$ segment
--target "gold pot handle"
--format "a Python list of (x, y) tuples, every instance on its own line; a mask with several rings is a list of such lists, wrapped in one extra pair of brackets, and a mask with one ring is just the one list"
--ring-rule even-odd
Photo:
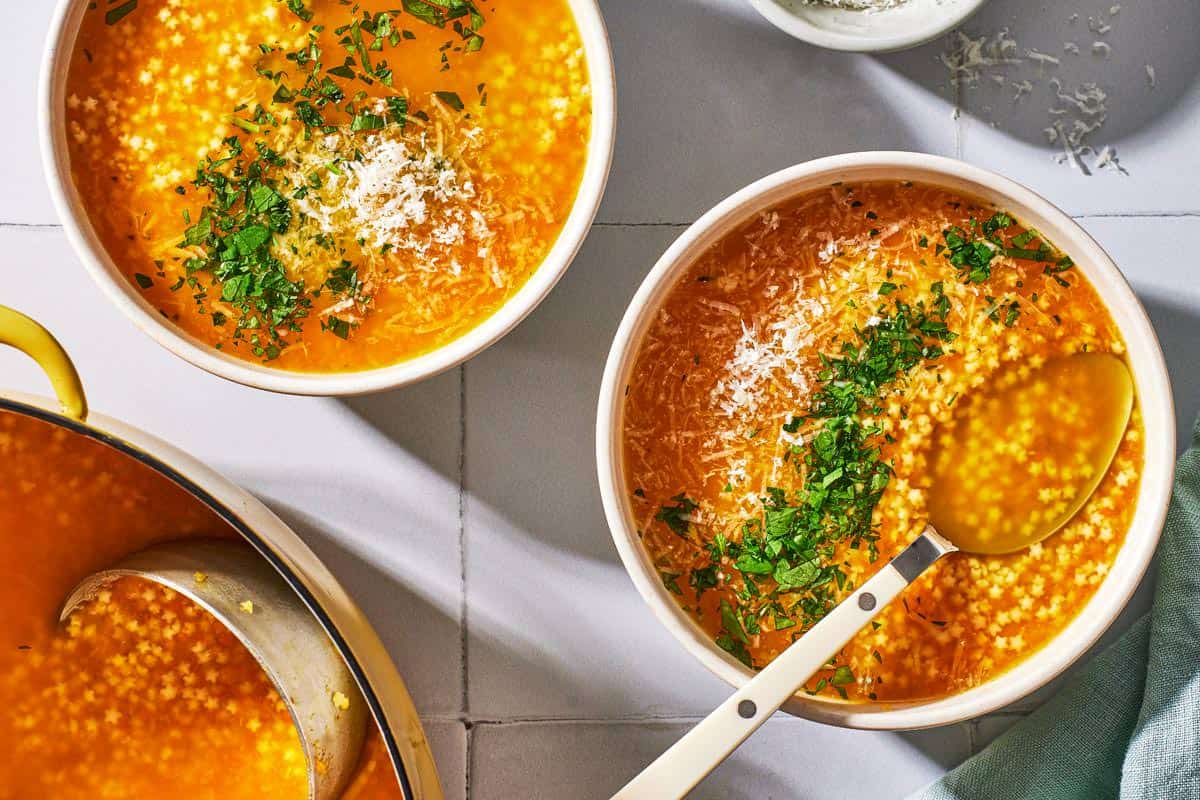
[(87, 417), (87, 402), (79, 375), (65, 350), (49, 331), (29, 317), (5, 306), (0, 306), (0, 344), (7, 344), (21, 351), (36, 361), (49, 378), (64, 415), (82, 423)]

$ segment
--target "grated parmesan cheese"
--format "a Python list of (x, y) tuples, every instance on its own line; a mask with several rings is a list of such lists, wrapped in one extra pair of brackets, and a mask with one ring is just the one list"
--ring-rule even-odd
[(315, 158), (309, 158), (296, 177), (301, 186), (310, 169), (352, 149), (359, 157), (344, 159), (339, 172), (327, 171), (321, 191), (312, 191), (297, 202), (299, 209), (325, 233), (346, 234), (353, 239), (361, 239), (374, 249), (388, 248), (407, 252), (428, 259), (431, 266), (437, 263), (435, 245), (461, 245), (469, 236), (479, 241), (481, 246), (492, 234), (484, 217), (468, 205), (478, 195), (471, 179), (460, 174), (458, 165), (430, 146), (424, 132), (415, 141), (378, 134), (359, 140), (337, 134), (327, 136)]
[(728, 417), (751, 416), (759, 409), (772, 385), (784, 380), (800, 394), (806, 394), (808, 384), (807, 363), (811, 357), (812, 338), (809, 331), (814, 321), (824, 315), (826, 308), (818, 301), (798, 296), (792, 314), (785, 319), (771, 324), (761, 331), (756, 325), (742, 322), (742, 334), (735, 346), (733, 354), (725, 365), (723, 378), (717, 382), (712, 391), (712, 402)]

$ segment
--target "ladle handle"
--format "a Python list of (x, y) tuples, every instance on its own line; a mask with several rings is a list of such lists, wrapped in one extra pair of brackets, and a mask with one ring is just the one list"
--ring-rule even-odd
[(940, 558), (957, 549), (928, 526), (910, 546), (845, 599), (820, 621), (684, 736), (615, 795), (612, 800), (666, 800), (683, 797), (724, 760), (790, 698), (852, 638), (909, 584)]
[(67, 353), (51, 333), (31, 318), (5, 306), (0, 306), (0, 344), (7, 344), (19, 350), (35, 360), (46, 374), (50, 381), (60, 404), (63, 415), (80, 422), (87, 418), (87, 402), (79, 376)]

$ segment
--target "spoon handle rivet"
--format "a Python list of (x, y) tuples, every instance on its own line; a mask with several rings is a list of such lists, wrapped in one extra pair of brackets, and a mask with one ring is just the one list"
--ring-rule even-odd
[(876, 605), (876, 598), (872, 593), (864, 592), (858, 597), (858, 604), (859, 608), (865, 611), (870, 611), (874, 609)]
[(757, 706), (752, 700), (742, 700), (738, 706), (738, 712), (741, 717), (747, 719), (753, 718), (757, 712)]

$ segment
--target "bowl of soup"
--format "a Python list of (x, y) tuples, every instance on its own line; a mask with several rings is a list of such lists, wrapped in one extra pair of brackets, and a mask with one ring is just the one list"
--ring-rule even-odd
[[(441, 788), (429, 746), (404, 682), (369, 622), (334, 576), (293, 531), (256, 498), (188, 455), (130, 425), (89, 411), (74, 368), (54, 339), (32, 321), (0, 306), (0, 344), (13, 344), (35, 357), (52, 377), (58, 399), (0, 392), (0, 698), (7, 712), (0, 718), (0, 793), (7, 797), (90, 798), (115, 795), (132, 800), (202, 796), (307, 800), (309, 755), (319, 771), (324, 750), (305, 751), (296, 729), (306, 721), (292, 716), (269, 671), (291, 670), (291, 663), (266, 663), (198, 598), (217, 580), (221, 563), (206, 555), (188, 570), (183, 591), (135, 576), (129, 569), (81, 602), (67, 604), (73, 590), (91, 577), (164, 548), (186, 546), (217, 554), (233, 548), (280, 586), (274, 602), (235, 595), (236, 613), (270, 626), (286, 612), (314, 622), (321, 647), (339, 656), (351, 678), (342, 691), (322, 683), (335, 675), (314, 675), (316, 700), (335, 717), (353, 716), (366, 730), (338, 796), (378, 800), (441, 800)], [(304, 648), (305, 659), (318, 656), (312, 647)]]
[(492, 6), (469, 2), (342, 3), (337, 0), (135, 0), (106, 4), (62, 0), (52, 25), (43, 68), (40, 107), (44, 163), (60, 217), (83, 264), (120, 309), (161, 345), (210, 372), (256, 387), (297, 394), (348, 395), (401, 386), (451, 368), (494, 343), (535, 307), (565, 272), (588, 231), (607, 181), (615, 128), (614, 79), (607, 35), (595, 0), (521, 0)]
[[(991, 393), (1047, 363), (1082, 352), (1114, 353), (1128, 365), (1136, 390), (1134, 409), (1115, 458), (1088, 503), (1058, 532), (1039, 545), (1007, 555), (953, 555), (915, 583), (806, 684), (785, 707), (794, 714), (837, 725), (875, 729), (907, 729), (953, 723), (1003, 707), (1049, 682), (1094, 644), (1128, 601), (1155, 551), (1168, 502), (1174, 462), (1174, 418), (1169, 381), (1157, 338), (1141, 305), (1111, 259), (1072, 219), (1035, 193), (998, 175), (951, 159), (908, 153), (863, 153), (820, 159), (771, 175), (724, 200), (681, 235), (652, 269), (626, 311), (605, 367), (597, 423), (598, 470), (606, 515), (624, 565), (654, 614), (700, 662), (734, 686), (744, 683), (911, 541), (928, 518), (936, 456), (962, 415), (986, 406)], [(1027, 468), (1002, 478), (1037, 510), (1054, 504), (1055, 481), (1042, 454), (1030, 452)], [(1023, 512), (980, 500), (980, 524), (995, 524), (994, 514)]]

